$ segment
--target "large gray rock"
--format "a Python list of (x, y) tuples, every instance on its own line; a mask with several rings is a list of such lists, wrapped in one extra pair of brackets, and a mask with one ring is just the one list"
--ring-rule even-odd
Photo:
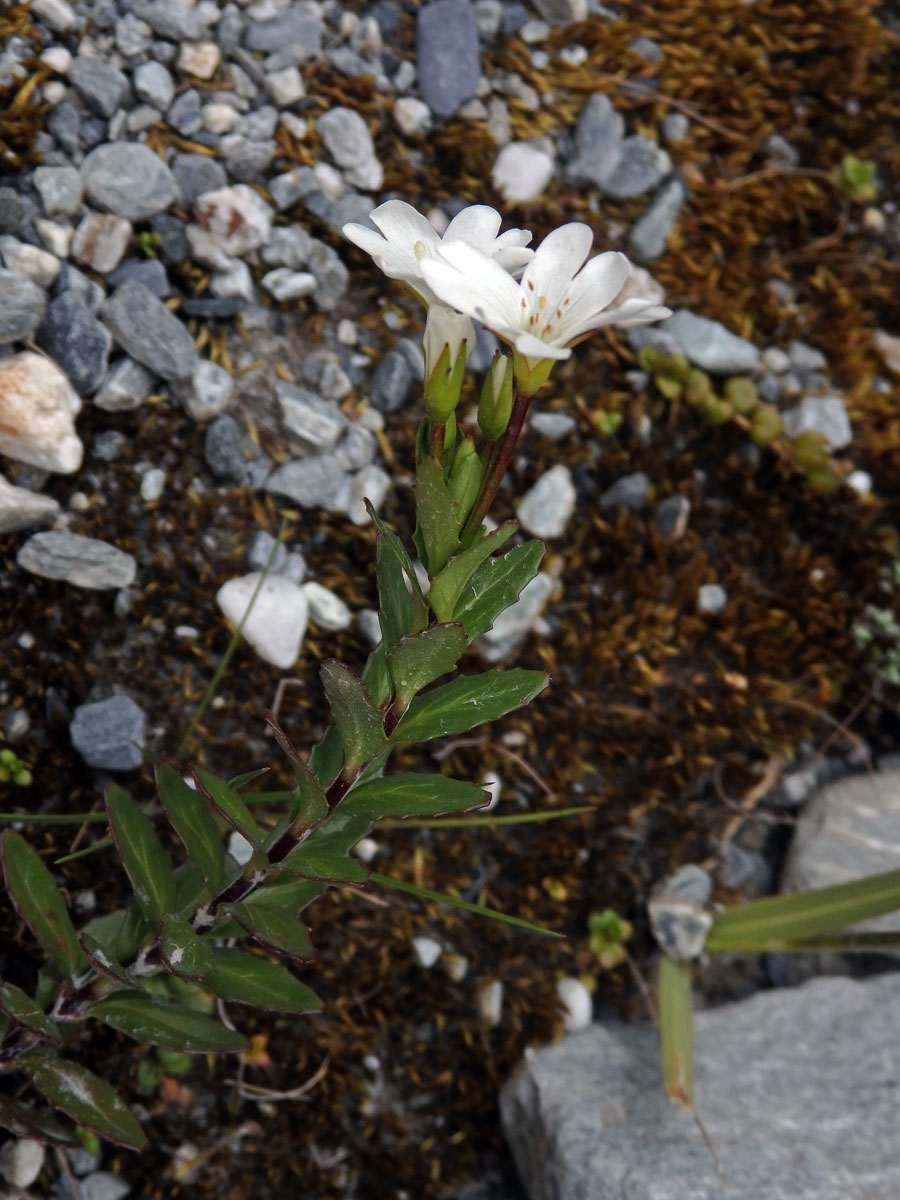
[(900, 1099), (900, 1040), (895, 1036), (900, 977), (890, 974), (859, 982), (836, 978), (817, 979), (801, 988), (769, 991), (696, 1016), (697, 1109), (719, 1161), (718, 1169), (691, 1115), (673, 1106), (663, 1094), (656, 1034), (650, 1027), (611, 1022), (572, 1036), (532, 1057), (501, 1093), (503, 1125), (531, 1200), (893, 1200), (900, 1192), (900, 1159), (896, 1152), (896, 1115)]
[(148, 288), (137, 282), (131, 281), (121, 285), (103, 307), (102, 317), (118, 344), (134, 359), (167, 381), (191, 378), (198, 360), (197, 352), (190, 335), (182, 324)]
[(719, 323), (696, 315), (688, 310), (679, 310), (655, 328), (675, 338), (690, 361), (705, 370), (717, 373), (739, 372), (757, 369), (760, 364), (760, 353), (754, 345), (732, 333)]
[(132, 221), (146, 219), (168, 208), (178, 196), (178, 187), (172, 173), (163, 161), (147, 147), (139, 143), (116, 142), (100, 146), (87, 156), (82, 166), (82, 176), (86, 195), (93, 204), (114, 214)]
[(33, 535), (21, 548), (17, 556), (18, 565), (31, 573), (48, 579), (61, 580), (74, 585), (96, 590), (127, 587), (133, 582), (136, 574), (136, 562), (131, 555), (103, 541), (67, 532), (53, 530)]
[(433, 0), (418, 10), (417, 27), (417, 62), (419, 89), (422, 98), (433, 112), (442, 117), (450, 117), (464, 103), (475, 95), (480, 75), (480, 62), (477, 24), (471, 0)]

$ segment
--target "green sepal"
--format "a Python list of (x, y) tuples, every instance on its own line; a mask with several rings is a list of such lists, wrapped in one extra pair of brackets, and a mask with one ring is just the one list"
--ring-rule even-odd
[[(545, 549), (542, 542), (533, 540), (510, 549), (505, 555), (490, 558), (480, 566), (462, 587), (452, 610), (452, 620), (461, 622), (465, 628), (470, 642), (490, 630), (499, 616), (517, 600), (528, 583), (537, 576)], [(455, 564), (449, 563), (447, 570)]]
[(158, 943), (163, 964), (170, 973), (191, 981), (201, 981), (215, 966), (215, 957), (212, 947), (198, 936), (188, 921), (180, 917), (167, 915), (160, 922)]
[(119, 1095), (110, 1085), (76, 1062), (41, 1053), (30, 1053), (19, 1057), (16, 1061), (17, 1068), (25, 1072), (36, 1089), (44, 1095), (54, 1106), (70, 1117), (79, 1125), (89, 1129), (109, 1141), (139, 1150), (147, 1146), (147, 1139), (136, 1120)]
[(260, 849), (264, 841), (264, 835), (241, 796), (222, 779), (201, 768), (193, 768), (192, 773), (199, 789), (216, 811), (256, 849)]
[(460, 623), (436, 625), (413, 636), (400, 639), (388, 652), (387, 659), (398, 703), (402, 712), (416, 694), (431, 683), (454, 669), (468, 643), (465, 629)]
[(459, 506), (448, 490), (441, 465), (434, 458), (429, 456), (419, 463), (416, 481), (416, 510), (417, 516), (416, 537), (429, 577), (435, 577), (452, 557), (462, 550), (459, 536), (462, 523)]
[(159, 797), (170, 822), (181, 840), (189, 857), (195, 864), (212, 890), (217, 890), (224, 871), (225, 854), (221, 835), (207, 799), (194, 788), (190, 787), (170, 765), (163, 764), (156, 768), (156, 781)]
[(382, 818), (424, 817), (463, 812), (486, 805), (490, 800), (490, 794), (479, 786), (435, 774), (406, 774), (377, 779), (352, 789), (341, 803), (341, 811), (375, 820)]
[(136, 1041), (186, 1053), (213, 1053), (234, 1052), (247, 1049), (248, 1043), (242, 1035), (225, 1027), (209, 1016), (171, 1001), (137, 992), (123, 992), (107, 998), (88, 1010), (88, 1015), (121, 1032)]
[(363, 682), (344, 664), (332, 658), (321, 665), (320, 675), (344, 748), (344, 772), (350, 774), (355, 773), (363, 764), (383, 750), (386, 744), (382, 716), (373, 703)]
[[(458, 450), (452, 470), (447, 481), (447, 491), (457, 505), (456, 513), (460, 526), (464, 525), (480, 494), (484, 476), (484, 470), (481, 462), (474, 450), (474, 446), (470, 439), (465, 439)], [(460, 457), (460, 450), (469, 446), (473, 447), (470, 452)]]
[(482, 563), (504, 544), (519, 529), (516, 521), (508, 521), (483, 537), (468, 549), (451, 559), (430, 585), (428, 602), (440, 622), (450, 621), (462, 593)]
[(6, 889), (19, 916), (31, 930), (43, 950), (65, 977), (72, 981), (85, 970), (88, 964), (80, 945), (64, 899), (40, 857), (19, 834), (11, 830), (5, 830), (0, 839), (0, 845)]
[(106, 805), (110, 828), (123, 864), (133, 886), (137, 903), (150, 926), (156, 926), (164, 913), (171, 911), (175, 904), (174, 872), (169, 858), (158, 839), (149, 820), (122, 789), (111, 783), (106, 792)]
[(548, 685), (548, 677), (542, 672), (514, 669), (461, 677), (414, 699), (391, 736), (392, 744), (419, 743), (438, 737), (459, 735), (485, 722), (492, 721), (529, 702)]
[(322, 1003), (312, 990), (298, 980), (283, 966), (244, 952), (232, 949), (221, 949), (216, 952), (216, 969), (204, 981), (204, 986), (223, 999), (252, 1005), (257, 1008), (298, 1014), (322, 1010)]

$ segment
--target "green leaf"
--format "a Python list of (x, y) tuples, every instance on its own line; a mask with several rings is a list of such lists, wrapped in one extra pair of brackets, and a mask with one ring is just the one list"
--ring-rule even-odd
[(240, 774), (228, 780), (229, 785), (236, 791), (240, 791), (250, 783), (269, 773), (270, 767), (265, 767)]
[(98, 973), (115, 981), (125, 987), (141, 990), (140, 983), (109, 957), (102, 943), (91, 936), (86, 930), (81, 933), (79, 940), (86, 955)]
[(240, 903), (224, 906), (224, 910), (255, 940), (266, 948), (301, 961), (310, 961), (315, 955), (308, 929), (291, 913), (280, 908), (261, 905), (250, 906)]
[(273, 908), (288, 912), (295, 917), (325, 890), (324, 885), (309, 879), (283, 876), (263, 883), (241, 902), (243, 906)]
[[(185, 917), (191, 917), (201, 903), (210, 899), (212, 893), (207, 886), (201, 873), (192, 861), (188, 860), (176, 869), (174, 874), (175, 886), (175, 901), (173, 913)], [(237, 869), (230, 874), (226, 872), (221, 887), (226, 887), (232, 880), (240, 875), (241, 871)]]
[(8, 1096), (0, 1094), (0, 1126), (19, 1138), (30, 1137), (42, 1142), (72, 1147), (79, 1145), (78, 1139), (73, 1128), (66, 1128), (48, 1113), (36, 1110), (34, 1107), (20, 1103)]
[(280, 866), (290, 872), (309, 878), (330, 882), (364, 883), (368, 875), (361, 861), (350, 857), (350, 850), (371, 829), (371, 819), (356, 814), (343, 812), (340, 805), (328, 821), (314, 829), (302, 843), (284, 859)]
[(372, 702), (363, 683), (345, 664), (333, 659), (323, 662), (320, 672), (326, 694), (343, 744), (345, 759), (344, 769), (352, 774), (361, 766), (384, 749), (387, 743), (383, 726), (383, 718)]
[(414, 600), (408, 589), (401, 560), (392, 544), (379, 535), (377, 549), (376, 571), (379, 594), (379, 618), (384, 646), (391, 647), (403, 636), (414, 631), (416, 627)]
[(217, 890), (224, 870), (224, 848), (217, 824), (207, 800), (196, 790), (188, 785), (172, 767), (165, 764), (156, 769), (156, 781), (160, 800), (172, 825), (182, 842), (190, 858), (195, 864), (212, 890)]
[(834, 932), (844, 927), (900, 909), (900, 871), (896, 870), (841, 884), (797, 894), (765, 898), (725, 912), (713, 914), (713, 923), (704, 945), (709, 952), (725, 950), (765, 950), (768, 946)]
[(667, 1096), (675, 1103), (692, 1110), (694, 1098), (694, 1043), (692, 997), (692, 964), (663, 956), (660, 962), (658, 1000), (659, 1004), (659, 1026), (663, 1079)]
[(155, 926), (163, 915), (173, 907), (175, 902), (175, 888), (173, 868), (148, 819), (122, 789), (113, 784), (106, 789), (106, 805), (111, 831), (126, 871), (133, 885), (137, 902), (149, 924)]
[[(411, 559), (399, 537), (383, 522), (368, 500), (366, 500), (366, 508), (377, 530), (391, 547), (394, 553), (398, 558), (407, 576), (412, 592), (414, 607), (422, 629), (427, 624), (429, 609), (420, 585)], [(417, 632), (415, 628), (407, 632)]]
[(464, 900), (450, 894), (426, 888), (371, 871), (369, 875), (370, 881), (395, 890), (416, 896), (422, 899), (453, 907), (509, 925), (547, 936), (556, 937), (562, 936), (554, 931), (546, 929), (520, 918), (513, 917), (496, 910)]
[(440, 622), (450, 621), (463, 589), (483, 562), (487, 559), (517, 531), (519, 525), (514, 521), (508, 521), (479, 539), (475, 544), (449, 561), (432, 583), (428, 593), (428, 602)]
[(222, 779), (201, 768), (194, 768), (192, 772), (200, 790), (220, 815), (256, 849), (262, 848), (264, 835), (241, 796)]
[(541, 672), (514, 669), (461, 677), (413, 700), (390, 739), (393, 744), (423, 742), (436, 737), (459, 735), (485, 722), (494, 720), (527, 703), (547, 686), (548, 677)]
[[(308, 765), (323, 787), (328, 787), (339, 774), (343, 763), (343, 747), (339, 731), (332, 725), (309, 755)], [(382, 641), (369, 656), (362, 675), (363, 682), (368, 691), (374, 705), (380, 706), (392, 695), (392, 687), (385, 659), (384, 643)]]
[(527, 584), (537, 575), (545, 547), (541, 541), (533, 540), (513, 548), (504, 555), (490, 559), (483, 563), (463, 587), (452, 611), (452, 619), (463, 624), (471, 641), (490, 630), (497, 618), (516, 601)]
[(385, 646), (383, 640), (370, 655), (363, 673), (362, 678), (373, 702), (376, 706), (380, 706), (392, 696), (392, 685), (386, 661)]
[(450, 559), (461, 552), (459, 506), (448, 491), (441, 465), (432, 457), (427, 457), (418, 464), (416, 486), (417, 537), (421, 539), (425, 563), (429, 576), (434, 577), (442, 570)]
[(144, 941), (152, 937), (153, 931), (144, 918), (137, 904), (133, 903), (126, 908), (93, 919), (83, 928), (82, 937), (86, 934), (95, 940), (112, 963), (121, 963), (130, 959), (138, 950)]
[(29, 927), (46, 954), (65, 976), (72, 980), (87, 968), (87, 961), (82, 951), (64, 899), (40, 857), (19, 834), (7, 829), (0, 839), (0, 852), (7, 891), (20, 917)]
[(297, 800), (291, 824), (294, 833), (298, 834), (306, 828), (310, 828), (326, 817), (329, 811), (328, 803), (324, 790), (315, 775), (299, 756), (293, 744), (284, 732), (277, 724), (271, 714), (267, 712), (265, 719), (276, 740), (289, 759), (295, 779), (295, 789)]
[(224, 999), (252, 1005), (267, 1010), (295, 1013), (320, 1011), (322, 1006), (319, 998), (284, 967), (253, 955), (231, 949), (221, 949), (216, 952), (216, 970), (205, 979), (204, 986)]
[(89, 1009), (88, 1014), (136, 1041), (186, 1053), (214, 1053), (245, 1050), (248, 1044), (243, 1036), (225, 1027), (209, 1016), (161, 998), (134, 992), (116, 994)]
[(3, 983), (0, 987), (0, 1009), (17, 1024), (26, 1028), (55, 1043), (61, 1043), (60, 1030), (48, 1017), (35, 1000), (17, 987), (9, 983)]
[(214, 968), (215, 956), (211, 946), (197, 935), (188, 921), (174, 915), (167, 915), (160, 921), (159, 944), (163, 963), (172, 974), (188, 980), (201, 980)]
[(16, 1065), (27, 1074), (33, 1085), (57, 1108), (64, 1112), (78, 1124), (91, 1130), (109, 1141), (139, 1150), (147, 1146), (147, 1139), (134, 1117), (117, 1093), (110, 1085), (77, 1063), (45, 1054), (32, 1053), (18, 1057)]
[(418, 692), (443, 675), (452, 671), (468, 644), (466, 632), (462, 624), (439, 624), (410, 637), (403, 637), (388, 651), (387, 660), (400, 708), (404, 710)]
[(374, 820), (384, 817), (436, 816), (444, 813), (459, 812), (483, 806), (490, 801), (489, 793), (476, 785), (434, 774), (408, 774), (381, 778), (353, 788), (340, 803), (340, 810), (367, 817)]

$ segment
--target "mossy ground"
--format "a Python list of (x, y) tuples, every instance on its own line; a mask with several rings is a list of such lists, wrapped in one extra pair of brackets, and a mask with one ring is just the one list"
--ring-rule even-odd
[[(444, 760), (444, 769), (475, 779), (492, 770), (503, 777), (503, 812), (591, 803), (590, 817), (491, 831), (398, 830), (380, 835), (379, 869), (526, 917), (568, 936), (566, 941), (539, 938), (395, 895), (334, 893), (308, 911), (320, 959), (305, 975), (326, 1002), (323, 1015), (295, 1021), (234, 1013), (243, 1028), (266, 1033), (271, 1065), (244, 1068), (246, 1082), (288, 1092), (326, 1067), (306, 1096), (260, 1107), (238, 1095), (236, 1060), (199, 1063), (179, 1088), (145, 1101), (153, 1147), (141, 1161), (121, 1156), (137, 1196), (447, 1198), (501, 1146), (495, 1095), (525, 1049), (559, 1032), (555, 976), (581, 965), (588, 913), (611, 906), (638, 926), (633, 952), (642, 971), (652, 957), (642, 910), (653, 882), (687, 860), (714, 866), (738, 802), (803, 744), (823, 740), (870, 690), (864, 660), (849, 631), (895, 552), (900, 489), (898, 391), (873, 392), (875, 328), (899, 331), (897, 230), (874, 235), (829, 177), (847, 152), (875, 160), (885, 198), (900, 178), (896, 42), (869, 4), (659, 0), (628, 5), (625, 18), (552, 34), (550, 68), (537, 73), (515, 39), (494, 54), (491, 66), (520, 71), (546, 98), (538, 117), (510, 104), (519, 137), (568, 128), (591, 91), (606, 90), (633, 130), (650, 129), (673, 107), (691, 117), (691, 137), (671, 150), (692, 191), (665, 256), (653, 266), (673, 304), (713, 318), (762, 345), (798, 337), (822, 348), (854, 420), (853, 462), (873, 475), (875, 499), (817, 495), (773, 456), (755, 460), (740, 429), (710, 427), (652, 394), (634, 396), (623, 377), (635, 361), (617, 334), (584, 346), (559, 372), (545, 403), (578, 416), (578, 436), (558, 444), (531, 434), (501, 496), (496, 516), (560, 457), (572, 467), (580, 502), (566, 536), (551, 547), (563, 570), (549, 636), (530, 639), (515, 655), (519, 665), (549, 669), (554, 684), (534, 705)], [(125, 456), (110, 466), (89, 459), (79, 476), (47, 484), (64, 503), (75, 487), (89, 498), (71, 528), (108, 539), (137, 556), (141, 570), (130, 617), (114, 618), (111, 598), (28, 577), (14, 567), (19, 538), (0, 539), (0, 654), (5, 685), (33, 720), (26, 755), (36, 780), (27, 791), (4, 790), (4, 803), (70, 813), (100, 804), (93, 777), (70, 748), (64, 709), (83, 701), (96, 681), (125, 686), (149, 712), (154, 758), (171, 757), (228, 641), (212, 598), (221, 582), (238, 571), (252, 531), (276, 531), (285, 512), (269, 496), (213, 489), (202, 456), (202, 432), (165, 402), (128, 414), (83, 413), (78, 427), (87, 445), (99, 429), (117, 427), (131, 439)], [(306, 85), (315, 107), (347, 102), (369, 117), (391, 188), (425, 208), (449, 196), (496, 202), (485, 187), (495, 152), (486, 127), (460, 120), (409, 146), (390, 122), (389, 97), (311, 66)], [(189, 756), (228, 774), (279, 761), (260, 718), (273, 699), (279, 674), (240, 648)], [(321, 513), (287, 513), (288, 531), (305, 549), (313, 574), (355, 607), (374, 603), (373, 532)], [(367, 652), (354, 633), (322, 636), (311, 631), (286, 696), (282, 722), (298, 746), (309, 746), (323, 728), (316, 661), (333, 653), (358, 666)], [(615, 244), (645, 202), (596, 206), (557, 183), (540, 200), (507, 215), (540, 236), (563, 219), (588, 219), (601, 245)], [(677, 542), (660, 540), (647, 513), (600, 514), (597, 493), (626, 472), (645, 470), (656, 498), (681, 492), (693, 505), (688, 532)], [(134, 1057), (126, 1044), (94, 1030), (80, 1051), (134, 1098)], [(353, 251), (354, 289), (343, 310), (382, 337), (380, 277)], [(425, 930), (471, 962), (462, 983), (414, 965), (410, 937)], [(125, 898), (111, 856), (106, 851), (71, 867), (69, 890), (94, 887), (101, 905)], [(642, 1001), (622, 967), (598, 977), (598, 1002), (638, 1015)], [(286, 339), (299, 355), (315, 347), (322, 321), (297, 309), (284, 312)], [(500, 1028), (481, 1028), (475, 990), (493, 978), (506, 986)], [(776, 131), (795, 143), (803, 169), (766, 168), (763, 143)], [(138, 496), (137, 462), (163, 467), (169, 479), (162, 500), (148, 507)], [(400, 476), (412, 460), (410, 414), (390, 418), (388, 436)], [(28, 979), (28, 939), (6, 915), (7, 972)], [(721, 617), (697, 614), (697, 587), (717, 581), (730, 597)], [(28, 831), (50, 860), (73, 844), (72, 830)], [(652, 66), (626, 48), (637, 34), (657, 38), (665, 55)], [(598, 440), (593, 415), (613, 407), (625, 415), (619, 432)], [(578, 69), (561, 66), (552, 51), (575, 40), (591, 50)], [(387, 510), (400, 527), (409, 526), (409, 492), (400, 486)], [(796, 307), (781, 308), (765, 284), (775, 277), (795, 288)], [(885, 710), (869, 704), (861, 727), (877, 740)], [(392, 293), (388, 303), (415, 327), (414, 308)], [(150, 795), (150, 767), (129, 786), (141, 799)], [(172, 1155), (186, 1141), (198, 1154), (179, 1170)], [(522, 741), (511, 755), (497, 735), (516, 730)], [(259, 436), (275, 458), (285, 453), (261, 424)], [(285, 143), (283, 151), (308, 162), (313, 149)], [(176, 637), (177, 625), (195, 626), (196, 640)], [(411, 13), (397, 44), (412, 44)]]

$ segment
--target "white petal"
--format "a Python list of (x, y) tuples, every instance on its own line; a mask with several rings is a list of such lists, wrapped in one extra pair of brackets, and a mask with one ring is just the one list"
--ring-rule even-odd
[(609, 309), (594, 323), (593, 328), (598, 329), (602, 327), (613, 326), (628, 328), (658, 321), (663, 320), (672, 315), (672, 310), (664, 306), (643, 306), (638, 310), (629, 312), (626, 304), (622, 309)]
[(534, 298), (545, 297), (548, 311), (555, 309), (560, 303), (568, 288), (573, 277), (582, 265), (590, 252), (593, 236), (589, 227), (581, 223), (569, 223), (549, 233), (535, 252), (535, 256), (526, 267), (522, 277), (522, 285)]
[(616, 252), (608, 252), (599, 255), (589, 261), (574, 279), (560, 309), (562, 316), (555, 330), (561, 342), (567, 342), (586, 330), (596, 327), (595, 321), (621, 291), (630, 271), (630, 263), (624, 255)]
[(472, 205), (462, 210), (450, 222), (445, 232), (443, 240), (445, 244), (454, 241), (465, 241), (488, 254), (492, 254), (493, 244), (501, 223), (501, 216), (497, 211), (487, 205)]
[(376, 249), (385, 246), (385, 240), (381, 234), (367, 226), (357, 223), (347, 223), (342, 228), (343, 236), (348, 240), (370, 254), (374, 254)]
[[(512, 229), (506, 231), (498, 236), (495, 240), (494, 247), (494, 256), (496, 256), (497, 252), (508, 247), (525, 247), (532, 241), (532, 232), (522, 229)], [(533, 254), (533, 250), (528, 253)]]
[(493, 329), (497, 325), (514, 328), (520, 328), (519, 314), (522, 308), (520, 287), (505, 270), (486, 255), (465, 242), (454, 241), (442, 244), (438, 256), (422, 260), (420, 267), (424, 279), (443, 303), (481, 321)]
[(413, 246), (420, 241), (428, 248), (436, 246), (439, 242), (438, 236), (426, 218), (405, 201), (391, 200), (379, 206), (370, 214), (370, 218), (382, 231), (388, 241), (396, 243), (407, 248), (411, 251)]
[(534, 251), (523, 246), (512, 245), (494, 251), (492, 258), (509, 273), (515, 276), (519, 275), (527, 264), (534, 257)]
[(515, 349), (526, 357), (543, 359), (550, 358), (563, 360), (571, 356), (572, 351), (567, 347), (549, 344), (529, 332), (518, 332), (515, 341)]

